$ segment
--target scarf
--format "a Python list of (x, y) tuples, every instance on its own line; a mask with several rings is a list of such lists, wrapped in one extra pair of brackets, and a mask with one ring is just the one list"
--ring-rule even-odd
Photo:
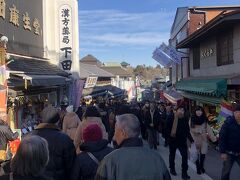
[(171, 131), (171, 137), (176, 137), (176, 133), (178, 124), (178, 119), (175, 115), (173, 125)]

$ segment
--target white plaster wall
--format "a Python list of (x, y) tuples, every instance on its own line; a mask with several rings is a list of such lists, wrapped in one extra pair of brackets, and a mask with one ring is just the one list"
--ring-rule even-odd
[(225, 65), (221, 66), (217, 66), (216, 44), (216, 37), (215, 37), (208, 39), (200, 44), (200, 53), (202, 49), (207, 49), (212, 48), (214, 51), (212, 56), (210, 57), (204, 58), (200, 57), (200, 69), (196, 70), (193, 70), (193, 66), (192, 64), (193, 62), (192, 51), (190, 51), (190, 62), (191, 76), (195, 77), (206, 76), (219, 76), (226, 75), (239, 74), (240, 72), (240, 25), (238, 25), (234, 28), (233, 37), (233, 54), (234, 64)]
[(76, 0), (43, 0), (43, 4), (44, 18), (43, 28), (44, 32), (44, 57), (50, 59), (52, 63), (59, 66), (59, 55), (60, 51), (59, 46), (60, 42), (59, 41), (60, 32), (59, 17), (60, 17), (59, 13), (59, 9), (62, 5), (67, 4), (71, 6), (72, 10), (72, 37), (73, 41), (72, 50), (72, 65), (71, 72), (74, 79), (78, 79), (80, 70), (79, 65), (79, 33), (78, 12), (78, 1)]

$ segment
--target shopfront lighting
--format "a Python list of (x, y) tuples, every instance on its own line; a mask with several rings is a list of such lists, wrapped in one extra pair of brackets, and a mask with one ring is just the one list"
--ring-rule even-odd
[(8, 38), (6, 36), (2, 36), (0, 39), (0, 41), (2, 44), (5, 49), (8, 42)]

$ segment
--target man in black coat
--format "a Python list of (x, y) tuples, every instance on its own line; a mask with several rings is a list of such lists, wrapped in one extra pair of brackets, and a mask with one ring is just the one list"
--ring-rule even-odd
[(94, 180), (95, 174), (96, 174), (99, 162), (108, 154), (114, 150), (108, 146), (108, 141), (103, 139), (102, 138), (102, 132), (100, 127), (96, 124), (92, 124), (88, 126), (83, 130), (83, 141), (84, 141), (80, 146), (81, 153), (78, 155), (75, 161), (72, 171), (70, 180)]
[(72, 167), (73, 167), (74, 159), (75, 161), (76, 151), (74, 145), (71, 139), (65, 134), (61, 132), (56, 124), (58, 123), (60, 117), (57, 110), (53, 107), (51, 106), (47, 106), (42, 112), (42, 123), (39, 124), (35, 130), (31, 132), (31, 134), (40, 136), (41, 137), (47, 140), (48, 144), (50, 160), (46, 168), (46, 176), (49, 177), (53, 178), (55, 180), (64, 180), (69, 179)]
[[(0, 120), (0, 150), (6, 151), (7, 149), (7, 145), (9, 141), (13, 141), (13, 140), (17, 139), (17, 138), (19, 134), (17, 132), (13, 133), (9, 126), (6, 122), (1, 119)], [(11, 154), (6, 155), (10, 157), (6, 157), (6, 159), (0, 159), (0, 163), (5, 160), (11, 158)]]
[(223, 161), (222, 177), (221, 180), (229, 180), (231, 170), (234, 163), (237, 162), (240, 167), (240, 104), (238, 104), (235, 109), (234, 114), (234, 116), (231, 116), (227, 118), (222, 127), (220, 133), (220, 137), (219, 146), (221, 154), (221, 158)]
[(157, 149), (158, 141), (158, 130), (160, 123), (160, 115), (158, 111), (155, 106), (155, 104), (156, 103), (152, 102), (150, 104), (150, 110), (146, 112), (145, 119), (145, 124), (147, 129), (148, 137), (148, 142), (151, 149)]
[(172, 118), (168, 119), (167, 124), (167, 132), (169, 139), (169, 148), (170, 152), (169, 157), (170, 173), (175, 176), (177, 175), (176, 171), (175, 170), (175, 156), (177, 148), (180, 152), (182, 157), (182, 178), (185, 179), (190, 179), (190, 178), (187, 173), (188, 167), (188, 154), (187, 150), (188, 148), (187, 143), (187, 139), (189, 139), (191, 143), (193, 143), (193, 139), (190, 133), (189, 122), (188, 117), (186, 117), (185, 108), (181, 106), (179, 106), (174, 114), (174, 118)]

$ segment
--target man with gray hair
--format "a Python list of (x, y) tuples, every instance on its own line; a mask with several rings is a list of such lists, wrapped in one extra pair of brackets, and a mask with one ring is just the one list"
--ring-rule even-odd
[(115, 133), (114, 137), (120, 149), (114, 151), (105, 157), (100, 164), (96, 175), (95, 180), (113, 180), (111, 179), (120, 180), (136, 180), (140, 179), (149, 180), (171, 180), (169, 172), (161, 156), (156, 152), (145, 147), (144, 149), (142, 139), (139, 138), (140, 132), (140, 124), (138, 119), (135, 115), (131, 114), (124, 114), (116, 117)]

